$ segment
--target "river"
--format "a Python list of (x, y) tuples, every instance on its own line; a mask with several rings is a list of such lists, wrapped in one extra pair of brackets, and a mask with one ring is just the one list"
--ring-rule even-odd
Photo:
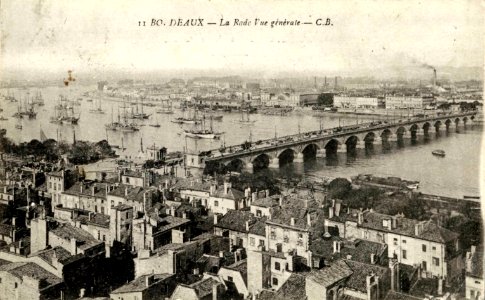
[[(172, 119), (182, 115), (181, 110), (176, 110), (174, 115), (156, 114), (156, 107), (143, 107), (145, 112), (151, 114), (150, 119), (136, 122), (143, 125), (137, 133), (126, 133), (106, 131), (104, 125), (117, 117), (119, 103), (103, 100), (101, 106), (107, 112), (103, 115), (90, 113), (89, 109), (94, 108), (96, 101), (87, 102), (87, 96), (76, 109), (82, 114), (78, 125), (57, 125), (49, 122), (50, 117), (54, 115), (54, 108), (61, 93), (72, 99), (80, 97), (82, 93), (96, 87), (81, 87), (71, 90), (61, 87), (49, 87), (41, 89), (45, 102), (45, 106), (36, 108), (38, 114), (36, 119), (19, 121), (11, 116), (17, 111), (18, 103), (3, 101), (1, 107), (4, 111), (0, 113), (9, 120), (0, 122), (0, 128), (7, 128), (7, 136), (16, 142), (24, 142), (40, 138), (40, 128), (50, 138), (72, 141), (75, 134), (77, 140), (99, 141), (106, 138), (112, 144), (123, 145), (127, 148), (120, 156), (135, 156), (143, 148), (152, 145), (167, 147), (169, 151), (183, 151), (185, 147), (190, 150), (197, 149), (206, 150), (220, 147), (223, 142), (227, 145), (238, 144), (250, 138), (254, 141), (279, 136), (324, 128), (330, 128), (340, 125), (347, 125), (373, 120), (372, 116), (361, 116), (357, 118), (349, 116), (334, 116), (326, 114), (320, 117), (313, 116), (311, 112), (295, 112), (287, 116), (273, 116), (258, 114), (251, 114), (250, 119), (255, 122), (245, 126), (237, 122), (241, 119), (240, 113), (225, 113), (222, 121), (214, 123), (214, 130), (226, 132), (221, 140), (196, 140), (180, 137), (181, 126), (172, 122)], [(422, 192), (448, 196), (479, 195), (479, 162), (482, 131), (475, 126), (459, 133), (453, 133), (413, 145), (407, 145), (402, 148), (395, 147), (390, 151), (377, 150), (374, 155), (368, 156), (362, 153), (350, 158), (340, 156), (338, 162), (318, 158), (301, 164), (289, 164), (276, 171), (288, 174), (302, 174), (318, 177), (348, 177), (361, 173), (370, 173), (382, 176), (397, 176), (405, 179), (421, 181), (420, 189)], [(29, 90), (11, 89), (9, 93), (14, 93), (17, 99), (23, 99)], [(433, 149), (442, 149), (446, 151), (446, 157), (442, 158), (431, 155)], [(148, 126), (154, 123), (160, 123), (160, 128)], [(16, 129), (15, 125), (21, 122), (23, 129)], [(30, 89), (30, 93), (35, 94), (37, 90)], [(0, 93), (6, 94), (6, 90), (1, 90)]]

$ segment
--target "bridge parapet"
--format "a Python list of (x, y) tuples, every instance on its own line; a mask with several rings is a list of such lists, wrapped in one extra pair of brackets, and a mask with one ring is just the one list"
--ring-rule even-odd
[[(418, 118), (396, 119), (388, 121), (382, 121), (363, 123), (356, 125), (351, 125), (307, 132), (257, 141), (248, 149), (244, 149), (241, 144), (228, 147), (231, 152), (227, 153), (223, 153), (216, 149), (208, 151), (211, 155), (205, 157), (205, 161), (210, 161), (229, 160), (240, 157), (249, 156), (253, 158), (263, 153), (267, 154), (273, 161), (276, 158), (284, 151), (291, 148), (298, 156), (308, 144), (315, 144), (320, 150), (320, 156), (322, 156), (322, 150), (330, 140), (335, 140), (340, 144), (344, 144), (350, 136), (356, 136), (359, 141), (363, 141), (370, 133), (374, 133), (374, 140), (379, 140), (382, 133), (386, 130), (390, 130), (394, 136), (401, 126), (408, 132), (415, 128), (417, 136), (424, 134), (423, 128), (424, 124), (439, 120), (456, 120), (456, 119), (474, 116), (478, 112), (469, 112), (468, 113), (437, 115), (432, 117)], [(409, 137), (408, 133), (403, 135)], [(449, 124), (455, 123), (453, 121)]]

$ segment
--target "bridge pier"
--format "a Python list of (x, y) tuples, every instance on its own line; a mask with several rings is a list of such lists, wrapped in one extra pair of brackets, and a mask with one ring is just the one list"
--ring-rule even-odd
[(279, 158), (275, 157), (277, 158), (272, 158), (269, 163), (268, 168), (272, 168), (276, 169), (279, 168)]
[(397, 142), (398, 140), (398, 138), (396, 134), (394, 133), (393, 133), (389, 135), (388, 138), (388, 142)]
[(457, 131), (456, 130), (456, 123), (452, 122), (450, 123), (449, 123), (448, 127), (448, 131), (453, 132)]
[(416, 131), (416, 138), (418, 139), (423, 138), (425, 134), (423, 129), (421, 128), (417, 130)]
[(248, 173), (253, 173), (254, 169), (253, 168), (253, 163), (251, 162), (249, 162), (245, 164), (243, 170), (244, 171)]
[(373, 144), (374, 146), (378, 146), (382, 145), (382, 138), (380, 137), (374, 137)]
[(345, 144), (339, 144), (337, 148), (337, 153), (347, 153), (347, 149)]
[(326, 150), (324, 149), (318, 149), (316, 155), (317, 158), (325, 158), (326, 156)]
[(403, 140), (410, 139), (412, 138), (410, 132), (408, 131), (404, 131), (402, 134), (402, 138)]
[(365, 141), (363, 140), (359, 140), (356, 145), (356, 149), (365, 149)]
[(304, 157), (303, 153), (299, 152), (294, 156), (293, 162), (296, 163), (303, 163), (304, 161)]

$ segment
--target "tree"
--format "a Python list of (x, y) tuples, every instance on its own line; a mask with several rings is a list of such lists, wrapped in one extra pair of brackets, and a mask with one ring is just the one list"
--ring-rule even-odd
[(330, 198), (338, 199), (342, 199), (346, 198), (348, 194), (352, 189), (352, 187), (350, 181), (344, 178), (336, 178), (329, 183), (328, 188), (328, 194)]

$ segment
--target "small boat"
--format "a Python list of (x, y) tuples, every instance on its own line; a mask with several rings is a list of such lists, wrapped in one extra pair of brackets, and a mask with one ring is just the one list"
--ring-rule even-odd
[(9, 119), (2, 116), (0, 116), (0, 121), (5, 121)]
[(432, 154), (436, 156), (444, 157), (446, 155), (444, 150), (435, 150), (431, 152), (433, 153)]

